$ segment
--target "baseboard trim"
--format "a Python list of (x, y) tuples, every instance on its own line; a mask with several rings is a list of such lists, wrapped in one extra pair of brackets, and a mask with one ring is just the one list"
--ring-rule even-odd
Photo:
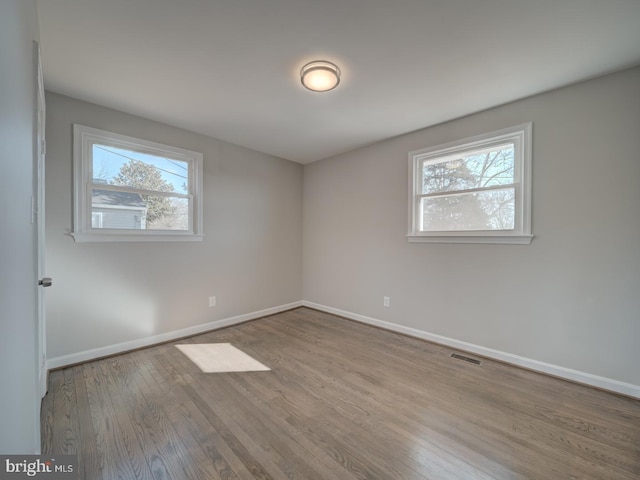
[(162, 343), (238, 324), (304, 306), (366, 324), (429, 341), (531, 370), (609, 391), (640, 399), (640, 386), (547, 363), (497, 350), (385, 321), (309, 301), (300, 301), (194, 326), (153, 336), (48, 359), (46, 363), (47, 370), (52, 370)]
[(290, 310), (302, 306), (303, 302), (299, 301), (266, 309), (190, 327), (143, 338), (62, 356), (47, 359), (47, 370), (59, 369), (64, 367), (134, 350), (186, 337), (203, 333), (225, 327), (234, 325)]
[(567, 368), (508, 353), (474, 344), (412, 328), (323, 305), (307, 301), (302, 301), (303, 306), (350, 319), (362, 323), (433, 342), (460, 350), (479, 355), (542, 373), (605, 390), (640, 399), (640, 386)]

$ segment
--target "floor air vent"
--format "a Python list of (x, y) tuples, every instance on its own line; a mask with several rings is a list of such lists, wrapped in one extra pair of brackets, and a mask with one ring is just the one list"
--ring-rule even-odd
[(472, 358), (456, 353), (451, 353), (449, 357), (457, 359), (476, 365), (482, 365), (482, 361)]

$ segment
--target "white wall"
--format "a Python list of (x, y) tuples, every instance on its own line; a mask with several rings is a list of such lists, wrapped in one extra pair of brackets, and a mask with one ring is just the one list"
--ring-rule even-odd
[(34, 129), (36, 124), (34, 86), (35, 73), (33, 40), (38, 40), (37, 14), (35, 0), (3, 0), (0, 4), (0, 161), (2, 174), (0, 180), (0, 313), (0, 454), (26, 454), (39, 452), (40, 447), (39, 422), (40, 399), (37, 390), (37, 318), (36, 301), (37, 277), (35, 248), (36, 244), (35, 224), (31, 224), (31, 199), (34, 194)]
[[(47, 92), (47, 271), (54, 280), (54, 287), (47, 292), (48, 355), (55, 366), (66, 359), (83, 359), (81, 353), (123, 344), (131, 346), (140, 340), (299, 301), (302, 295), (302, 166), (285, 160), (67, 97)], [(204, 241), (170, 243), (75, 243), (68, 234), (72, 226), (72, 123), (80, 124), (204, 153)], [(208, 298), (211, 294), (217, 296), (217, 307), (208, 307)]]
[[(305, 166), (304, 175), (304, 300), (313, 303), (545, 363), (640, 386), (640, 370), (637, 359), (640, 345), (640, 71), (639, 67), (530, 98), (393, 139)], [(407, 152), (519, 124), (533, 120), (533, 242), (530, 246), (501, 245), (411, 244), (407, 242)], [(390, 296), (391, 308), (383, 308), (382, 296)]]

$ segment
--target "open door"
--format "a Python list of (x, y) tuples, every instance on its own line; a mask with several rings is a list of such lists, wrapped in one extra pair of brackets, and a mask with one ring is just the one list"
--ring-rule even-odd
[(39, 45), (34, 41), (37, 76), (36, 92), (37, 104), (37, 130), (36, 134), (37, 148), (37, 175), (36, 198), (34, 202), (34, 214), (37, 225), (37, 245), (38, 293), (37, 297), (38, 307), (38, 349), (38, 382), (40, 394), (43, 398), (48, 389), (47, 382), (46, 345), (45, 288), (51, 285), (51, 279), (45, 277), (45, 162), (46, 149), (45, 132), (46, 115), (44, 85)]

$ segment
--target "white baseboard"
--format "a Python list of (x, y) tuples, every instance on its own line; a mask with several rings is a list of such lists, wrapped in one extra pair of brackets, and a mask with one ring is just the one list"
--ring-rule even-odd
[(48, 370), (62, 367), (157, 344), (241, 323), (303, 306), (341, 316), (352, 320), (426, 340), (460, 350), (501, 361), (535, 371), (640, 399), (640, 386), (567, 368), (481, 346), (362, 315), (307, 301), (300, 301), (215, 321), (140, 339), (48, 359), (46, 365)]
[(233, 325), (289, 310), (302, 306), (302, 302), (295, 302), (229, 318), (219, 320), (186, 328), (139, 339), (80, 352), (48, 359), (47, 364), (47, 369), (55, 369), (108, 356), (157, 344)]
[(426, 340), (467, 352), (476, 354), (535, 371), (614, 392), (640, 399), (640, 386), (567, 368), (547, 363), (454, 339), (385, 321), (303, 300), (302, 305), (311, 308), (337, 315), (356, 321)]

